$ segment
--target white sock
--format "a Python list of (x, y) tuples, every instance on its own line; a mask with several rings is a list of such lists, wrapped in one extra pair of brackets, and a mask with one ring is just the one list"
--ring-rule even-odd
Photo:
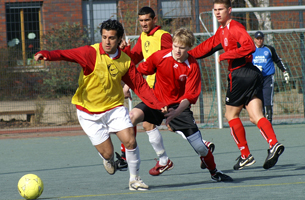
[(140, 161), (141, 163), (139, 150), (138, 146), (134, 149), (125, 149), (127, 164), (128, 162), (128, 167), (130, 174), (130, 181), (135, 180), (135, 178), (139, 175)]
[(159, 164), (162, 165), (166, 165), (168, 161), (168, 157), (163, 144), (163, 140), (162, 136), (157, 127), (155, 129), (146, 132), (149, 138), (149, 141), (154, 149), (159, 158)]

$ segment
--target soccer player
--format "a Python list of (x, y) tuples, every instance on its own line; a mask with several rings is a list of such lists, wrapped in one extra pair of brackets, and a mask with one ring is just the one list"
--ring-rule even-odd
[[(125, 53), (127, 53), (136, 64), (143, 60), (147, 60), (150, 55), (159, 50), (170, 49), (172, 48), (172, 39), (171, 35), (167, 32), (161, 29), (161, 26), (156, 25), (157, 18), (153, 9), (149, 7), (142, 7), (138, 13), (139, 22), (142, 28), (142, 32), (134, 47), (130, 51), (130, 42), (126, 43), (124, 40), (121, 47)], [(173, 163), (168, 157), (164, 147), (162, 136), (159, 131), (155, 124), (150, 123), (145, 121), (143, 123), (143, 127), (147, 134), (150, 142), (159, 158), (159, 162), (157, 163), (155, 167), (163, 168), (168, 170), (173, 168)], [(124, 169), (128, 165), (124, 164), (125, 156), (125, 149), (122, 143), (121, 148), (122, 153), (121, 156), (124, 159), (119, 163), (120, 169)], [(148, 75), (146, 79), (150, 87), (153, 88), (155, 83), (155, 74), (150, 74), (152, 75)], [(213, 153), (215, 146), (212, 142), (204, 141), (205, 143), (210, 149)], [(162, 149), (163, 154), (158, 153), (158, 149)], [(205, 169), (205, 165), (201, 163), (201, 168)], [(128, 88), (124, 88), (125, 91), (128, 91)], [(183, 134), (182, 135), (183, 138), (186, 139)], [(135, 129), (136, 132), (136, 126)]]
[(226, 96), (226, 109), (225, 116), (230, 126), (231, 134), (239, 149), (242, 154), (237, 158), (238, 162), (233, 166), (234, 170), (238, 170), (255, 163), (255, 160), (251, 153), (247, 144), (246, 136), (244, 127), (239, 117), (241, 111), (244, 107), (249, 115), (251, 122), (257, 125), (262, 135), (269, 145), (268, 154), (263, 166), (266, 170), (272, 167), (277, 163), (279, 156), (284, 152), (284, 146), (278, 142), (271, 123), (264, 117), (262, 109), (262, 86), (263, 76), (259, 69), (252, 64), (252, 54), (255, 50), (255, 46), (252, 39), (247, 32), (242, 24), (236, 21), (231, 19), (231, 15), (232, 9), (230, 0), (213, 0), (214, 7), (213, 10), (218, 21), (221, 25), (213, 36), (200, 44), (188, 53), (198, 59), (206, 57), (221, 49), (225, 50), (218, 58), (219, 63), (224, 60), (228, 60), (228, 70), (230, 71), (228, 77), (228, 86)]
[(286, 68), (283, 63), (282, 61), (276, 52), (275, 48), (269, 45), (265, 45), (264, 42), (264, 35), (261, 31), (257, 31), (255, 34), (254, 38), (254, 42), (256, 46), (256, 51), (252, 54), (253, 56), (253, 64), (257, 67), (262, 71), (263, 79), (263, 102), (264, 108), (263, 110), (265, 115), (268, 120), (272, 123), (273, 108), (274, 86), (274, 75), (275, 71), (274, 62), (276, 63), (278, 67), (283, 73), (286, 83), (289, 83), (289, 75)]
[[(202, 140), (201, 133), (197, 126), (190, 107), (191, 104), (195, 104), (201, 91), (201, 76), (199, 66), (196, 60), (187, 53), (193, 46), (195, 38), (192, 32), (185, 28), (181, 28), (174, 32), (172, 49), (161, 50), (152, 54), (146, 61), (139, 64), (138, 71), (144, 75), (148, 75), (156, 73), (156, 79), (154, 87), (154, 93), (158, 100), (168, 105), (168, 111), (170, 112), (165, 115), (157, 110), (149, 107), (143, 101), (134, 107), (130, 112), (131, 122), (135, 125), (141, 122), (146, 121), (159, 126), (166, 117), (166, 124), (170, 130), (183, 134), (205, 165), (211, 174), (212, 181), (232, 181), (234, 180), (230, 177), (217, 170), (216, 165), (214, 161), (214, 157), (212, 153)], [(156, 166), (149, 171), (150, 175), (158, 175), (167, 168), (159, 168), (159, 161)], [(156, 152), (162, 153), (163, 149), (156, 149)]]
[(47, 61), (58, 61), (62, 60), (79, 63), (82, 68), (79, 78), (79, 86), (75, 94), (72, 99), (72, 103), (76, 105), (78, 118), (80, 124), (103, 160), (104, 167), (109, 174), (114, 174), (116, 170), (116, 166), (114, 162), (114, 148), (110, 137), (110, 133), (114, 133), (126, 147), (126, 156), (129, 167), (130, 174), (129, 185), (129, 190), (147, 190), (148, 186), (143, 182), (139, 176), (140, 156), (131, 121), (126, 107), (124, 107), (124, 96), (121, 81), (125, 83), (145, 102), (150, 106), (156, 109), (164, 108), (165, 104), (158, 101), (142, 76), (137, 70), (130, 57), (120, 50), (118, 47), (123, 36), (124, 30), (122, 26), (118, 21), (109, 19), (103, 22), (100, 31), (103, 42), (89, 46), (85, 46), (69, 50), (39, 51), (34, 57), (36, 61), (40, 59)]

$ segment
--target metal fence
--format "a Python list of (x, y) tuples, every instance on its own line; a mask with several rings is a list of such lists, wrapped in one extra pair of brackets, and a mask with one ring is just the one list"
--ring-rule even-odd
[[(1, 14), (5, 20), (4, 26), (0, 27), (0, 33), (5, 39), (0, 40), (0, 72), (1, 76), (0, 83), (0, 128), (21, 128), (47, 126), (78, 125), (75, 108), (70, 102), (77, 87), (77, 82), (80, 68), (76, 63), (60, 62), (40, 62), (36, 63), (33, 59), (33, 55), (41, 49), (51, 50), (58, 49), (67, 49), (100, 42), (98, 27), (101, 22), (109, 18), (119, 19), (125, 27), (126, 37), (131, 38), (133, 46), (141, 31), (137, 21), (137, 10), (144, 5), (153, 7), (158, 15), (158, 22), (165, 30), (172, 32), (177, 28), (185, 26), (191, 29), (196, 35), (196, 45), (205, 40), (209, 37), (199, 20), (200, 13), (210, 11), (212, 7), (211, 2), (204, 6), (195, 7), (201, 2), (193, 1), (186, 1), (177, 8), (177, 1), (159, 1), (154, 2), (124, 1), (87, 1), (55, 0), (53, 1), (1, 1), (0, 6), (4, 12)], [(274, 104), (274, 118), (273, 123), (304, 123), (304, 39), (304, 34), (302, 17), (304, 11), (271, 12), (272, 30), (264, 32), (272, 38), (271, 42), (288, 68), (291, 78), (289, 84), (284, 83), (282, 74), (277, 68), (275, 77), (276, 81)], [(216, 87), (215, 58), (211, 56), (205, 59), (199, 60), (202, 74), (202, 93), (197, 103), (192, 107), (196, 119), (201, 127), (218, 127), (218, 120)], [(246, 26), (251, 36), (259, 27), (259, 21), (253, 12), (247, 13), (234, 13), (232, 17)], [(220, 69), (221, 78), (222, 102), (226, 89), (227, 65), (223, 63)], [(207, 12), (201, 16), (207, 29), (212, 33), (212, 13)], [(126, 100), (126, 106), (133, 106), (140, 101), (136, 96), (130, 105)], [(242, 119), (248, 123), (246, 112), (242, 114)], [(30, 111), (36, 112), (33, 119)], [(183, 12), (176, 11), (183, 7)]]

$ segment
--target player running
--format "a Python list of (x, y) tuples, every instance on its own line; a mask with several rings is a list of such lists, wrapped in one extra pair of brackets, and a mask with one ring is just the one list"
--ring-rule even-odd
[(239, 149), (242, 154), (237, 158), (238, 162), (233, 166), (234, 170), (238, 170), (255, 163), (255, 160), (250, 151), (247, 144), (246, 136), (244, 127), (239, 117), (241, 111), (244, 107), (249, 115), (251, 122), (257, 125), (262, 135), (269, 144), (268, 154), (263, 166), (266, 170), (272, 167), (277, 163), (279, 156), (284, 152), (284, 146), (278, 142), (271, 123), (264, 117), (262, 110), (262, 84), (263, 76), (259, 69), (252, 64), (252, 54), (255, 50), (255, 46), (252, 39), (247, 32), (242, 24), (236, 21), (231, 19), (232, 6), (230, 0), (214, 0), (214, 13), (218, 21), (221, 25), (218, 29), (215, 35), (206, 40), (189, 52), (192, 55), (197, 59), (206, 57), (211, 55), (218, 50), (224, 49), (225, 52), (218, 57), (218, 62), (227, 60), (229, 65), (228, 86), (226, 97), (226, 109), (225, 116), (228, 121), (231, 130), (231, 134)]
[(82, 68), (79, 78), (79, 86), (75, 94), (72, 99), (72, 103), (76, 105), (78, 118), (80, 124), (103, 160), (104, 167), (109, 174), (114, 174), (116, 171), (116, 166), (114, 162), (114, 148), (110, 137), (110, 133), (114, 133), (126, 147), (126, 156), (130, 174), (129, 185), (129, 190), (146, 190), (149, 188), (141, 179), (139, 175), (140, 159), (139, 149), (135, 137), (132, 124), (126, 107), (124, 107), (124, 95), (121, 81), (123, 81), (148, 105), (156, 109), (164, 108), (165, 104), (158, 101), (142, 76), (138, 71), (128, 55), (127, 55), (118, 48), (125, 30), (118, 21), (110, 19), (102, 23), (100, 31), (102, 38), (102, 42), (90, 46), (86, 46), (68, 50), (40, 51), (34, 57), (36, 61), (40, 59), (47, 61), (58, 61), (62, 60), (79, 63)]
[[(130, 115), (132, 122), (134, 126), (139, 123), (145, 121), (159, 126), (166, 117), (166, 124), (170, 130), (182, 133), (198, 155), (209, 171), (213, 181), (234, 181), (231, 177), (227, 176), (217, 169), (214, 161), (214, 157), (212, 153), (202, 140), (201, 133), (197, 126), (190, 107), (191, 104), (195, 104), (201, 91), (201, 75), (198, 63), (194, 58), (187, 53), (194, 44), (195, 38), (192, 32), (185, 28), (181, 28), (174, 32), (172, 49), (162, 50), (154, 53), (144, 62), (140, 63), (137, 70), (144, 75), (148, 75), (156, 73), (156, 79), (154, 87), (154, 93), (157, 98), (168, 106), (170, 112), (165, 115), (157, 110), (149, 107), (143, 102), (137, 105), (131, 110)], [(158, 161), (156, 167), (150, 170), (150, 174), (158, 174), (167, 169), (158, 167)], [(155, 150), (161, 154), (164, 149), (160, 148)], [(152, 138), (156, 141), (159, 138)]]

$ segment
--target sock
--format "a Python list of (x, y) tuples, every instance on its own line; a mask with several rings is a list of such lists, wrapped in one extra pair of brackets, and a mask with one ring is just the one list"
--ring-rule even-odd
[(275, 145), (278, 141), (275, 134), (271, 123), (270, 122), (270, 121), (263, 117), (258, 121), (257, 126), (259, 128), (261, 133), (265, 139), (268, 143), (270, 148)]
[(246, 135), (244, 127), (240, 119), (241, 118), (236, 118), (229, 121), (229, 125), (231, 130), (231, 134), (239, 149), (241, 153), (241, 157), (244, 159), (248, 157), (250, 153), (250, 151), (247, 144)]
[[(125, 147), (122, 142), (121, 145), (121, 158), (125, 160), (126, 160)], [(135, 137), (137, 133), (137, 127), (136, 126), (132, 127), (134, 128)]]
[[(207, 168), (210, 172), (215, 170), (216, 169), (216, 165), (215, 163), (213, 153), (212, 155), (211, 151), (208, 151), (208, 153), (205, 157), (201, 156), (200, 158), (202, 161), (203, 162), (204, 162)], [(214, 175), (216, 173), (215, 171)], [(213, 175), (212, 172), (211, 174)]]
[(150, 142), (152, 146), (159, 158), (159, 164), (162, 165), (166, 165), (168, 161), (168, 157), (163, 144), (163, 140), (162, 136), (157, 127), (154, 129), (146, 132), (149, 138), (149, 142)]
[(130, 181), (134, 180), (137, 176), (138, 178), (140, 165), (141, 160), (140, 159), (140, 155), (138, 146), (134, 149), (126, 149), (126, 157), (128, 165), (128, 167), (130, 174)]
[(201, 136), (201, 132), (200, 131), (196, 131), (198, 132), (191, 134), (193, 135), (188, 136), (187, 139), (188, 141), (195, 151), (199, 156), (203, 156), (205, 157), (208, 153), (209, 149), (207, 147), (204, 143)]

